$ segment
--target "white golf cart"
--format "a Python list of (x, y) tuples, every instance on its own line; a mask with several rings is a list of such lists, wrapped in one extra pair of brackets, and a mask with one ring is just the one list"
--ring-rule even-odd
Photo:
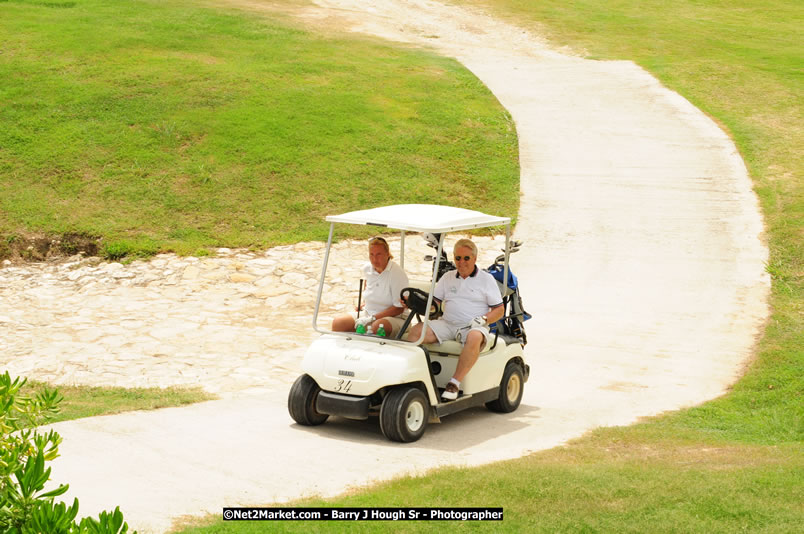
[[(503, 326), (516, 313), (511, 303), (512, 290), (505, 284), (499, 284), (506, 306), (506, 316), (496, 323), (496, 333), (461, 384), (463, 394), (453, 401), (441, 401), (441, 393), (454, 372), (462, 346), (458, 342), (450, 341), (440, 344), (422, 344), (425, 329), (419, 339), (407, 339), (408, 326), (414, 318), (427, 324), (440, 263), (447, 257), (443, 253), (445, 233), (487, 227), (505, 226), (506, 242), (503, 256), (499, 257), (503, 273), (501, 280), (509, 280), (508, 259), (513, 248), (510, 242), (510, 219), (459, 208), (434, 205), (395, 205), (326, 217), (331, 224), (317, 295), (313, 326), (322, 336), (307, 349), (302, 365), (303, 374), (293, 384), (289, 393), (288, 406), (291, 417), (301, 425), (319, 425), (332, 415), (353, 419), (364, 419), (379, 414), (380, 429), (389, 440), (410, 443), (421, 438), (429, 422), (440, 422), (441, 417), (472, 407), (484, 404), (494, 412), (512, 412), (519, 406), (530, 369), (524, 360), (524, 332), (518, 337), (505, 332)], [(327, 267), (333, 240), (335, 223), (370, 225), (401, 231), (401, 264), (404, 268), (405, 235), (409, 232), (436, 235), (437, 254), (433, 260), (432, 280), (422, 282), (411, 281), (411, 287), (403, 291), (411, 312), (402, 331), (395, 339), (373, 335), (324, 331), (317, 325)]]

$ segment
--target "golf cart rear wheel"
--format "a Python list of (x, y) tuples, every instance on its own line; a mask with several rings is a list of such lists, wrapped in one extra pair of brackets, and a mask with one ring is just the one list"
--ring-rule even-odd
[(510, 413), (517, 409), (521, 402), (524, 388), (524, 380), (522, 368), (516, 361), (509, 361), (505, 368), (501, 382), (499, 395), (497, 399), (486, 404), (487, 408), (493, 411), (503, 413)]
[(295, 381), (290, 390), (288, 400), (288, 409), (291, 416), (297, 423), (308, 426), (312, 426), (321, 424), (325, 422), (329, 416), (328, 414), (323, 414), (316, 411), (316, 403), (318, 395), (321, 390), (317, 383), (309, 375), (303, 374)]
[(418, 388), (401, 386), (393, 389), (385, 396), (381, 406), (379, 422), (382, 432), (389, 440), (401, 442), (412, 442), (417, 440), (423, 435), (429, 420), (430, 406), (427, 396)]

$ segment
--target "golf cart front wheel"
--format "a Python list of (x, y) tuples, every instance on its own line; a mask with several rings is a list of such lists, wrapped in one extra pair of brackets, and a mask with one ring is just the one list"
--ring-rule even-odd
[(291, 416), (297, 423), (308, 426), (312, 426), (321, 424), (325, 422), (329, 416), (328, 414), (323, 414), (316, 411), (316, 403), (318, 395), (321, 390), (317, 383), (309, 375), (303, 374), (295, 381), (290, 390), (288, 400), (288, 409)]
[(502, 380), (501, 381), (499, 395), (496, 400), (486, 403), (487, 408), (493, 411), (503, 413), (509, 413), (515, 411), (521, 403), (524, 389), (524, 379), (521, 365), (514, 361), (509, 361), (505, 368)]
[(430, 406), (427, 396), (418, 388), (402, 386), (391, 390), (383, 400), (380, 412), (380, 425), (382, 432), (389, 440), (401, 442), (412, 442), (418, 440), (423, 435), (429, 420)]

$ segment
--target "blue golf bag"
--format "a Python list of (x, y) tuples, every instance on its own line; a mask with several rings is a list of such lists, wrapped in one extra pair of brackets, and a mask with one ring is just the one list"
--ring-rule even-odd
[(497, 281), (501, 288), (507, 286), (508, 291), (503, 291), (503, 304), (505, 308), (505, 312), (502, 319), (492, 326), (492, 332), (496, 331), (498, 325), (501, 325), (501, 334), (518, 338), (524, 347), (527, 342), (527, 337), (523, 326), (523, 322), (533, 317), (524, 310), (521, 297), (518, 288), (518, 280), (509, 267), (507, 284), (504, 284), (504, 265), (495, 261), (487, 270)]

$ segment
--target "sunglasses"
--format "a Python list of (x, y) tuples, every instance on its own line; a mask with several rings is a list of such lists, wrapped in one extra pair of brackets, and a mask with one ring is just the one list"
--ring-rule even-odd
[(387, 244), (387, 241), (382, 237), (376, 236), (378, 237), (373, 237), (369, 239), (369, 244), (372, 244), (376, 242), (381, 242), (385, 244)]
[(455, 256), (455, 262), (463, 260), (464, 261), (469, 261), (471, 258), (471, 256), (462, 256), (464, 257), (459, 256)]

